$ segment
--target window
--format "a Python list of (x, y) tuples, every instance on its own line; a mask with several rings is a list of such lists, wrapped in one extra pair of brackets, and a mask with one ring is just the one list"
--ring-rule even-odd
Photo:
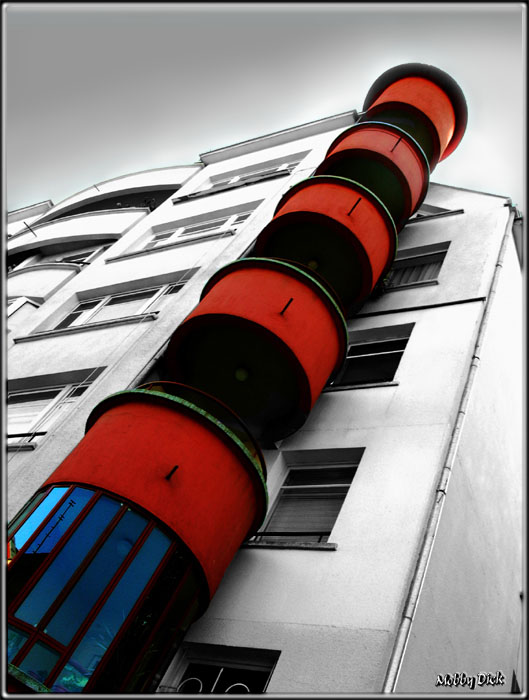
[(151, 644), (159, 651), (171, 637), (165, 620), (182, 618), (182, 607), (175, 608), (170, 596), (180, 584), (183, 589), (179, 601), (191, 618), (196, 611), (197, 583), (190, 557), (157, 523), (109, 494), (86, 487), (65, 485), (49, 488), (36, 495), (13, 521), (9, 531), (8, 556), (10, 560), (7, 579), (9, 628), (8, 637), (9, 661), (55, 692), (113, 692), (138, 690), (130, 680), (147, 655), (151, 662), (144, 679), (152, 687), (152, 676), (158, 671), (156, 658), (153, 663)]
[(113, 244), (106, 244), (108, 245), (94, 247), (71, 253), (62, 255), (52, 258), (46, 258), (46, 261), (52, 261), (52, 259), (57, 262), (62, 262), (73, 263), (81, 265), (85, 265), (90, 263), (104, 251), (108, 249)]
[(287, 460), (293, 459), (274, 505), (262, 529), (252, 538), (252, 542), (270, 543), (287, 542), (322, 543), (327, 542), (357, 469), (363, 450), (335, 450), (313, 451), (292, 456), (285, 454)]
[(246, 184), (251, 184), (266, 179), (284, 176), (290, 174), (300, 162), (300, 159), (290, 159), (279, 164), (275, 163), (266, 167), (265, 163), (248, 172), (242, 172), (239, 174), (230, 174), (211, 179), (211, 186), (208, 191), (220, 189), (231, 186), (240, 186)]
[(212, 235), (229, 234), (233, 234), (249, 217), (254, 209), (239, 213), (181, 226), (155, 231), (144, 246), (142, 250), (148, 250), (183, 240), (194, 240)]
[(227, 190), (289, 175), (309, 152), (305, 151), (263, 162), (212, 176), (196, 191), (184, 196), (178, 197), (172, 201), (176, 202), (201, 197), (220, 191)]
[(335, 379), (329, 384), (329, 388), (349, 387), (385, 383), (393, 380), (406, 346), (414, 324), (406, 324), (354, 332), (349, 333), (349, 346), (344, 364)]
[(437, 280), (440, 270), (450, 244), (449, 241), (435, 244), (402, 250), (398, 252), (392, 267), (384, 282), (385, 289), (398, 289), (414, 286), (418, 286), (431, 283)]
[(109, 295), (87, 300), (81, 302), (56, 326), (55, 330), (127, 317), (142, 314), (157, 300), (163, 295), (177, 293), (183, 286), (183, 282), (170, 285), (113, 295)]
[[(201, 694), (231, 694), (264, 693), (280, 654), (280, 651), (259, 649), (199, 644), (186, 644), (183, 649), (184, 658), (180, 662), (176, 680), (170, 685), (161, 683), (157, 691), (163, 693)], [(182, 674), (181, 667), (185, 666)]]
[(464, 209), (457, 209), (453, 210), (440, 207), (429, 204), (423, 203), (415, 214), (409, 219), (407, 223), (414, 223), (421, 220), (441, 217), (449, 215), (464, 213)]
[(8, 392), (8, 408), (7, 445), (19, 445), (38, 442), (46, 433), (51, 425), (73, 405), (89, 386), (90, 382), (86, 381), (79, 384), (71, 384), (35, 390)]

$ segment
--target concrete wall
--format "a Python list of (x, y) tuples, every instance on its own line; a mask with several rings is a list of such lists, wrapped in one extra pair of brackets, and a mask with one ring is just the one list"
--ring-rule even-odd
[(435, 543), (397, 687), (397, 692), (463, 692), (461, 687), (435, 686), (437, 676), (464, 672), (469, 676), (503, 671), (505, 685), (475, 687), (475, 692), (509, 692), (513, 669), (523, 688), (519, 656), (522, 603), (521, 535), (522, 531), (522, 382), (521, 289), (519, 268), (513, 243), (510, 238), (486, 331), (459, 446)]
[(18, 270), (13, 271), (9, 276), (7, 282), (7, 293), (9, 297), (22, 296), (33, 297), (43, 300), (47, 298), (65, 284), (80, 271), (80, 267), (72, 264), (64, 263), (52, 263), (42, 265), (26, 266)]

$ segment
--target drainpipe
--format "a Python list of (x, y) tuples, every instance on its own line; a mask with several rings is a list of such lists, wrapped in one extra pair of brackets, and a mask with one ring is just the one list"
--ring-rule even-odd
[(503, 238), (480, 324), (473, 354), (451, 437), (447, 454), (436, 491), (435, 500), (432, 506), (424, 538), (410, 586), (408, 595), (382, 690), (383, 693), (394, 693), (402, 664), (424, 580), (445, 501), (450, 478), (461, 436), (467, 409), (476, 372), (479, 365), (480, 354), (496, 290), (509, 236), (509, 227), (512, 223), (512, 214)]

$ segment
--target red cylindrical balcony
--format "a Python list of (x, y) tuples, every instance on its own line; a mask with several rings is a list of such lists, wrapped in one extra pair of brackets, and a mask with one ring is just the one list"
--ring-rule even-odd
[[(434, 126), (438, 135), (440, 147), (439, 161), (445, 159), (457, 146), (461, 140), (465, 130), (467, 121), (467, 110), (465, 98), (458, 84), (444, 71), (426, 64), (411, 63), (398, 66), (383, 73), (371, 87), (364, 102), (364, 110), (370, 110), (372, 119), (376, 113), (372, 111), (377, 107), (394, 108), (398, 105), (407, 105), (419, 111), (427, 117)], [(378, 113), (377, 119), (384, 121)]]
[[(243, 541), (259, 527), (266, 513), (267, 495), (263, 471), (263, 460), (256, 444), (252, 455), (237, 436), (215, 416), (188, 400), (161, 392), (136, 389), (109, 396), (92, 411), (87, 423), (87, 433), (77, 446), (47, 480), (46, 484), (83, 484), (106, 490), (144, 509), (174, 531), (195, 557), (205, 575), (208, 599), (213, 595), (228, 565)], [(221, 407), (221, 415), (228, 409)]]
[(297, 184), (284, 195), (277, 206), (274, 218), (261, 232), (256, 241), (255, 254), (298, 262), (316, 270), (334, 289), (347, 315), (352, 314), (365, 300), (379, 279), (390, 267), (396, 251), (397, 239), (395, 225), (387, 209), (377, 196), (360, 184), (344, 178), (332, 176), (315, 176)]
[(289, 435), (302, 425), (324, 386), (343, 363), (347, 346), (347, 332), (343, 316), (333, 295), (308, 272), (284, 261), (254, 258), (240, 259), (221, 269), (208, 281), (199, 304), (174, 332), (164, 358), (167, 375), (213, 395), (232, 408), (256, 437), (265, 440), (275, 440)]
[(429, 184), (429, 170), (428, 161), (421, 147), (408, 133), (397, 127), (382, 123), (366, 122), (357, 124), (340, 134), (331, 145), (324, 160), (315, 171), (315, 175), (332, 175), (344, 177), (362, 184), (379, 197), (389, 211), (399, 231), (407, 220), (423, 201)]

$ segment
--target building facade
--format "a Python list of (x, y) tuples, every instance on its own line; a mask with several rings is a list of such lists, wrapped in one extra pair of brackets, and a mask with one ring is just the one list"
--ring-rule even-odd
[[(375, 83), (362, 108), (202, 154), (198, 163), (135, 174), (100, 183), (55, 205), (48, 201), (8, 214), (8, 400), (7, 475), (10, 528), (8, 551), (8, 687), (12, 692), (205, 693), (426, 693), (469, 688), (503, 693), (522, 687), (522, 524), (521, 253), (514, 238), (521, 218), (507, 198), (433, 183), (429, 173), (457, 147), (466, 123), (464, 99), (442, 73), (421, 72), (415, 65), (394, 69)], [(453, 109), (451, 125), (427, 111), (415, 92), (429, 79)], [(333, 211), (343, 196), (348, 219)]]

